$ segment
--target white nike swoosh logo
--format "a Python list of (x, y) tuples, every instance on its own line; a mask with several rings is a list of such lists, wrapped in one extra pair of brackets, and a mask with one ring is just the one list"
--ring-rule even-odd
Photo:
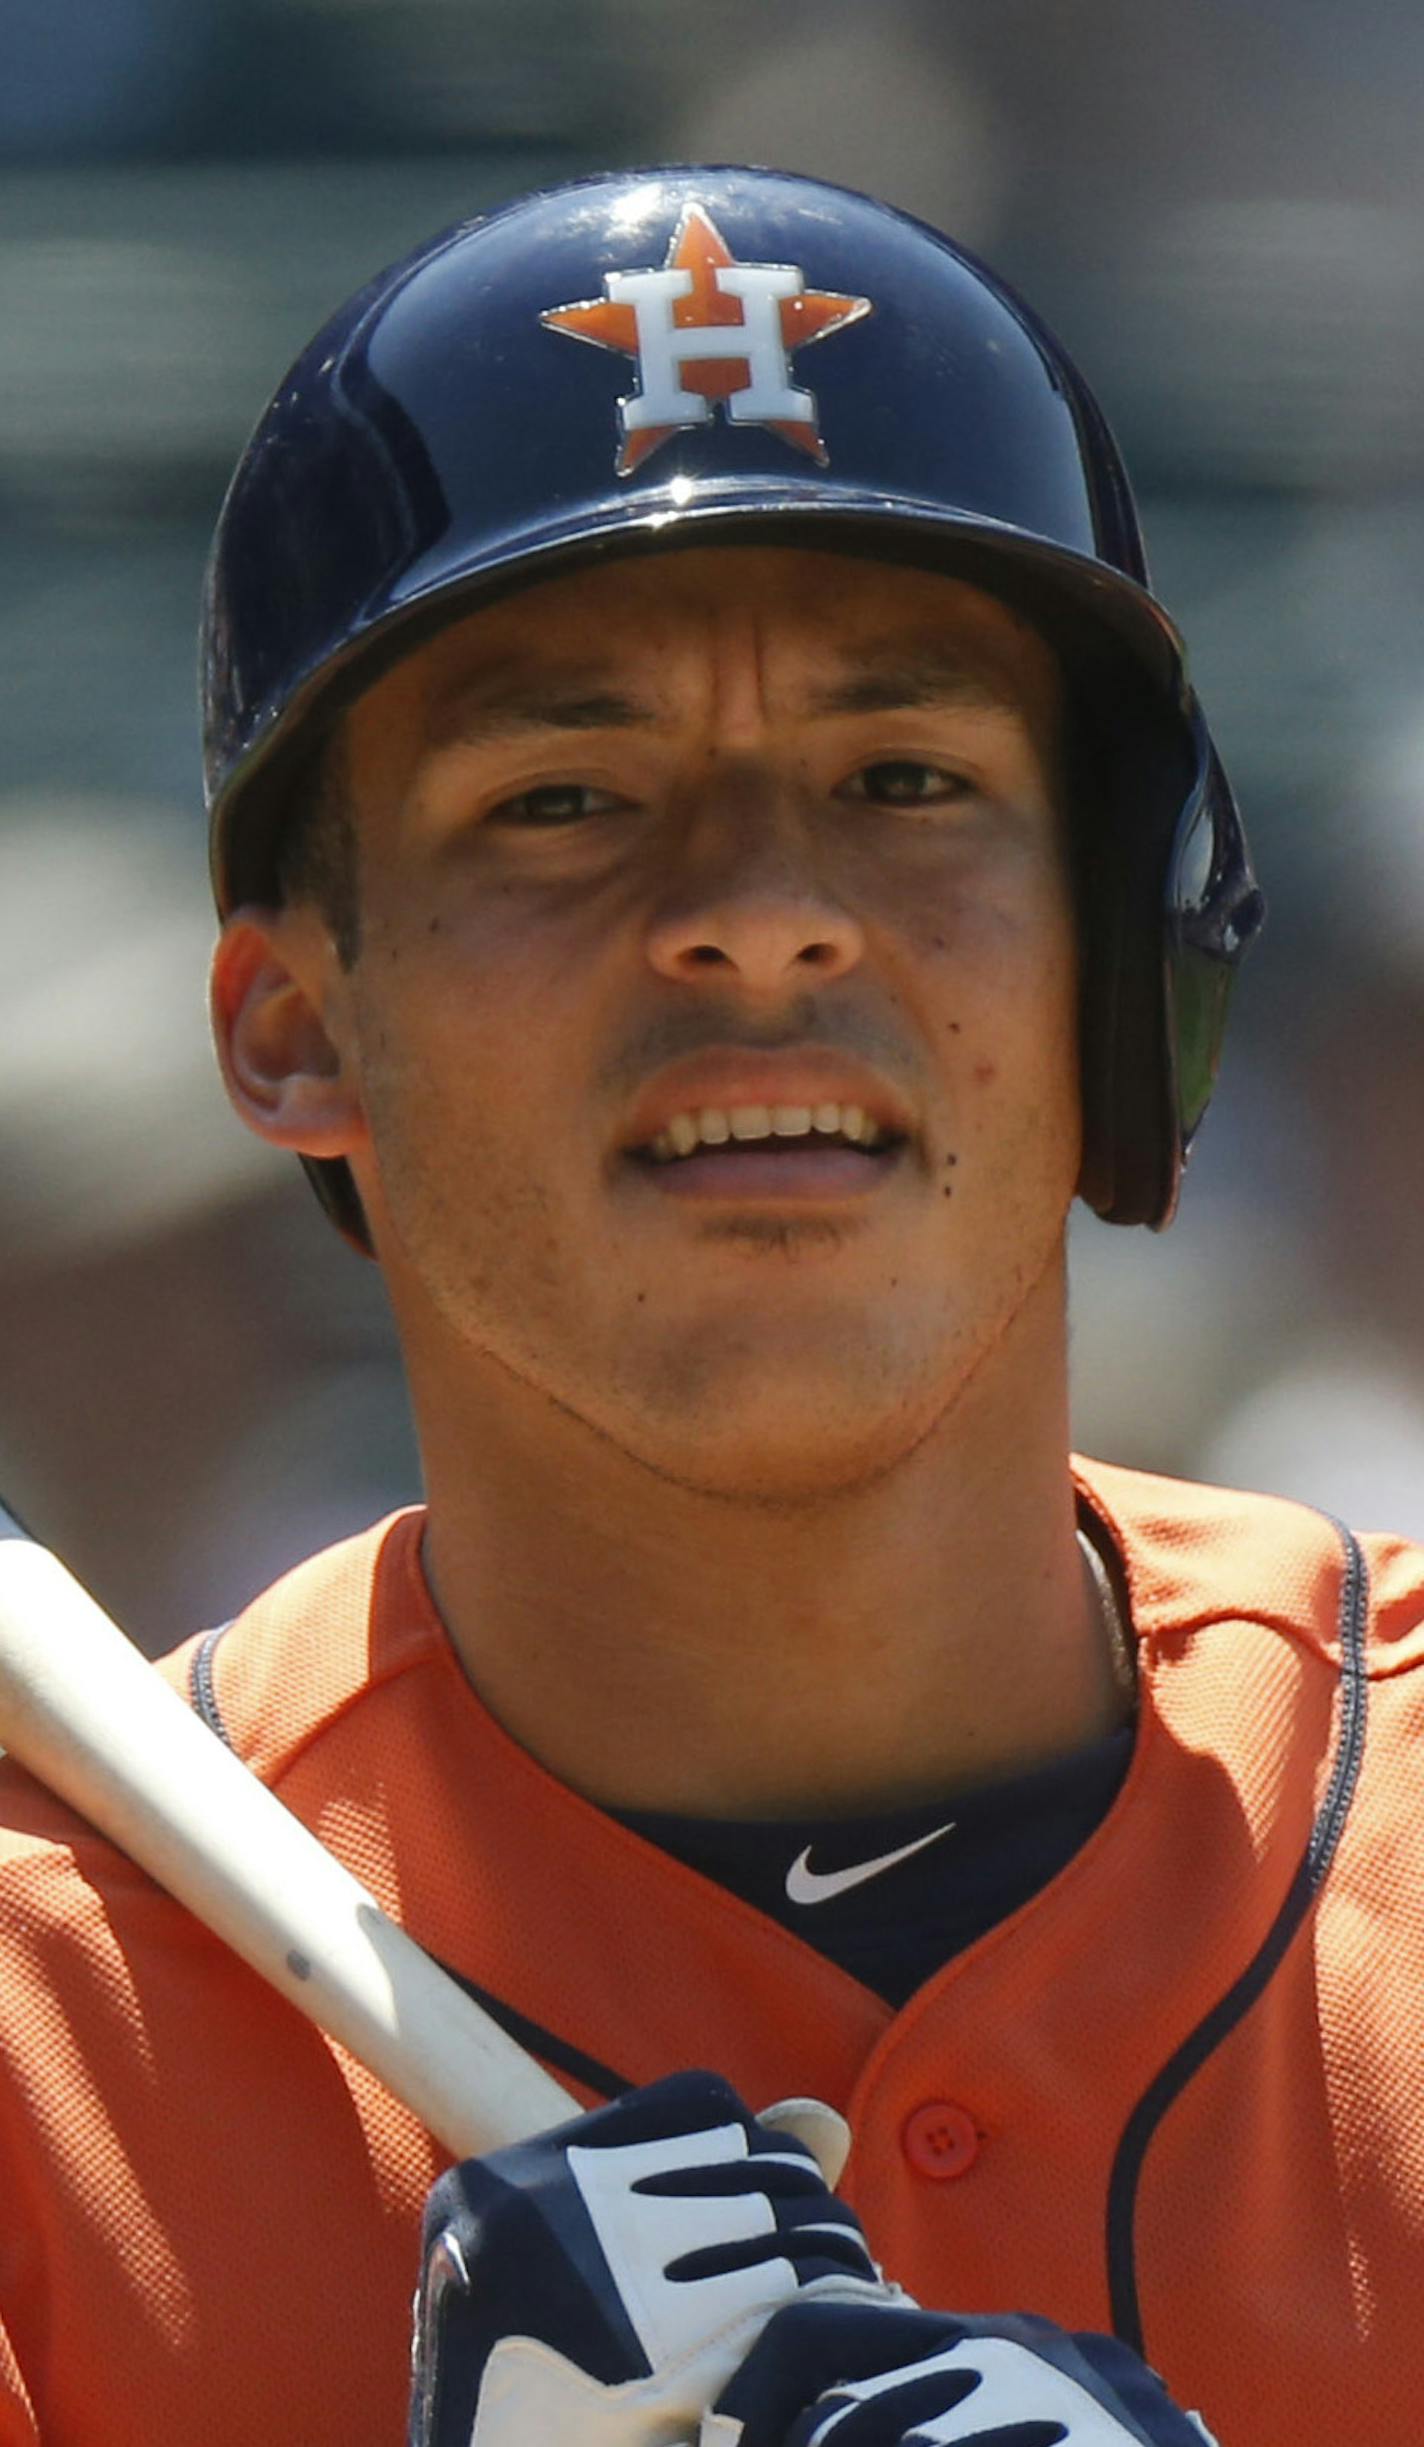
[(809, 1866), (810, 1846), (788, 1868), (785, 1884), (786, 1895), (794, 1903), (805, 1906), (821, 1903), (849, 1890), (911, 1857), (953, 1830), (956, 1821), (943, 1825), (893, 1851), (830, 1873), (816, 1873)]

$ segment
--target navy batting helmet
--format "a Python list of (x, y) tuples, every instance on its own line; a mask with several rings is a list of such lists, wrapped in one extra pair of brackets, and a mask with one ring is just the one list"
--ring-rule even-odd
[[(737, 168), (672, 168), (610, 175), (539, 193), (440, 235), (358, 293), (301, 355), (257, 427), (227, 493), (210, 564), (204, 626), (205, 761), (218, 906), (276, 899), (278, 842), (314, 753), (343, 706), (424, 635), (496, 594), (591, 560), (689, 543), (786, 541), (910, 562), (972, 580), (1032, 620), (1054, 645), (1068, 677), (1074, 834), (1082, 929), (1083, 1196), (1110, 1221), (1165, 1223), (1216, 1069), (1232, 973), (1262, 914), (1239, 818), (1187, 675), (1179, 633), (1149, 591), (1140, 532), (1121, 459), (1094, 398), (1052, 334), (996, 276), (930, 228), (865, 197), (801, 177)], [(345, 1164), (310, 1162), (312, 1180), (339, 1225), (364, 1245), (365, 1223)]]

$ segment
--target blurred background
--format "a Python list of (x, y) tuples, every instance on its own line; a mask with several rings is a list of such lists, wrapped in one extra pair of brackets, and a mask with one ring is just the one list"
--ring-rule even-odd
[(1139, 481), (1158, 586), (1193, 640), (1197, 679), (1247, 812), (1273, 915), (1239, 996), (1225, 1076), (1171, 1234), (1076, 1231), (1076, 1434), (1085, 1448), (1166, 1470), (1296, 1492), (1358, 1521), (1424, 1533), (1424, 678), (1424, 10), (1372, 0), (710, 0), (4, 0), (0, 66), (0, 1486), (153, 1648), (228, 1613), (290, 1560), (418, 1491), (418, 1469), (377, 1278), (332, 1237), (294, 1167), (266, 1156), (226, 1114), (202, 1018), (208, 916), (195, 743), (194, 637), (204, 545), (242, 438), (297, 347), (345, 292), (431, 230), (545, 178), (654, 158), (758, 158), (873, 188), (987, 252), (1056, 325), (1106, 401)]

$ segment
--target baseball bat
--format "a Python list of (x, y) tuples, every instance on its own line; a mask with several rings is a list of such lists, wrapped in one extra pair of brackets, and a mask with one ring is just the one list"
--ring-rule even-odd
[(458, 2160), (523, 2139), (579, 2113), (578, 2104), (385, 1914), (370, 1894), (195, 1715), (60, 1561), (0, 1506), (0, 1744), (151, 1875), (317, 2025), (370, 2069)]

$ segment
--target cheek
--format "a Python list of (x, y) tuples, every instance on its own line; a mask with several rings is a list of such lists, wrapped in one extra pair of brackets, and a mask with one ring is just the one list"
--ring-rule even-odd
[[(1026, 1048), (1052, 1049), (1066, 1037), (1076, 1049), (1078, 984), (1076, 932), (1066, 884), (1055, 871), (993, 875), (963, 872), (927, 880), (915, 894), (903, 896), (890, 921), (909, 948), (926, 1002), (925, 1017), (936, 1038), (968, 1038), (973, 1032)], [(997, 1072), (990, 1044), (974, 1050), (973, 1069), (984, 1085), (984, 1065)]]
[(1002, 929), (988, 966), (986, 982), (993, 1015), (992, 1028), (1002, 1053), (988, 1040), (972, 1049), (975, 1084), (986, 1090), (1013, 1076), (1022, 1081), (1026, 1092), (1072, 1108), (1076, 1119), (1079, 1068), (1078, 977), (1077, 947), (1070, 920), (1056, 903), (1046, 905)]
[[(951, 1143), (966, 1158), (977, 1152), (999, 1188), (1007, 1175), (1041, 1171), (1072, 1186), (1078, 1161), (1080, 1114), (1077, 945), (1066, 888), (1052, 871), (1006, 878), (1002, 889), (990, 893), (965, 878), (923, 898), (905, 920), (905, 939), (914, 946), (906, 988), (941, 1082)], [(958, 1166), (955, 1177), (961, 1193), (971, 1184)]]
[(446, 1155), (464, 1173), (475, 1156), (484, 1182), (512, 1168), (550, 1181), (581, 1154), (580, 1126), (592, 1112), (588, 1065), (597, 1037), (597, 979), (568, 926), (529, 909), (526, 896), (495, 881), (461, 905), (453, 893), (404, 907), (400, 923), (373, 930), (363, 957), (358, 1013), (368, 1110), (378, 1155), (414, 1162), (413, 1141), (422, 1139), (421, 1170), (439, 1170)]

